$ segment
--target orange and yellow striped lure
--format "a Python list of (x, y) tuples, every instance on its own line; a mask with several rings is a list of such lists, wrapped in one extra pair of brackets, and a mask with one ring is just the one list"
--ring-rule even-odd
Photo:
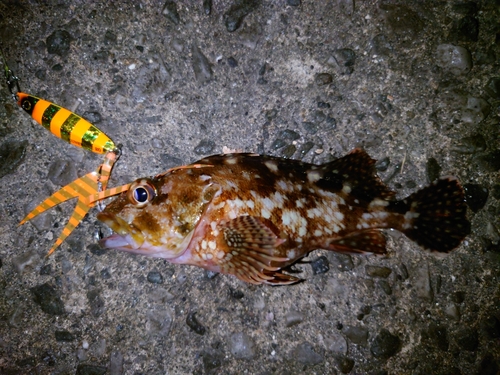
[(21, 92), (16, 92), (17, 104), (30, 115), (37, 122), (52, 133), (67, 142), (79, 147), (101, 154), (115, 150), (116, 147), (113, 141), (104, 133), (92, 124), (83, 118), (66, 109), (55, 104), (37, 97)]
[[(83, 219), (91, 208), (95, 205), (96, 201), (101, 200), (128, 190), (130, 184), (106, 190), (112, 168), (119, 156), (119, 152), (115, 151), (111, 151), (106, 153), (104, 162), (99, 167), (96, 171), (87, 174), (83, 176), (63, 187), (47, 198), (30, 212), (26, 216), (18, 225), (21, 225), (49, 209), (61, 203), (74, 198), (78, 198), (77, 204), (68, 222), (59, 237), (49, 251), (48, 255), (52, 254), (64, 241), (79, 224)], [(96, 194), (100, 194), (99, 199), (95, 199)]]

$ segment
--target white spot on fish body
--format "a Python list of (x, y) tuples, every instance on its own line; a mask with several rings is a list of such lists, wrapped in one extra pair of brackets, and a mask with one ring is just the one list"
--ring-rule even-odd
[(254, 207), (254, 201), (250, 200), (246, 200), (245, 203), (248, 208), (253, 209)]
[(212, 230), (216, 230), (217, 223), (216, 221), (212, 221), (210, 224), (210, 226)]
[(313, 219), (311, 218), (320, 217), (322, 213), (318, 208), (315, 208), (307, 210), (307, 217)]
[(379, 206), (385, 207), (389, 205), (389, 201), (378, 198), (374, 198), (370, 203), (368, 207)]
[(270, 198), (266, 197), (261, 200), (262, 205), (267, 209), (269, 210), (273, 210), (275, 207), (275, 203)]
[(317, 238), (318, 237), (323, 235), (323, 232), (320, 230), (315, 230), (314, 234)]
[(278, 172), (278, 166), (276, 162), (271, 160), (267, 160), (269, 161), (264, 162), (264, 164), (267, 168), (273, 172)]
[(207, 248), (207, 242), (206, 240), (202, 240), (201, 244), (201, 248), (204, 250), (208, 249)]
[(283, 206), (283, 204), (287, 198), (287, 197), (283, 195), (279, 192), (274, 192), (272, 195), (271, 199), (276, 206), (280, 208), (284, 207)]
[(220, 259), (224, 258), (225, 253), (223, 251), (219, 251), (216, 256), (217, 256), (218, 259)]
[(307, 234), (306, 227), (303, 226), (299, 228), (298, 235), (302, 237), (305, 236), (306, 232)]
[(332, 230), (333, 228), (333, 232), (335, 233), (339, 233), (341, 229), (339, 225), (335, 224), (334, 223)]
[(344, 219), (344, 215), (339, 211), (335, 211), (333, 214), (335, 218), (339, 221), (343, 221)]
[(206, 175), (200, 175), (200, 177), (199, 177), (201, 181), (206, 181), (212, 178), (210, 177), (212, 176)]
[(295, 249), (290, 249), (292, 250), (288, 250), (287, 253), (287, 258), (292, 259), (294, 259), (296, 255), (295, 253)]
[(214, 241), (210, 241), (208, 242), (208, 246), (211, 250), (215, 250), (216, 248), (216, 242)]
[(366, 221), (372, 219), (373, 219), (373, 215), (370, 213), (363, 213), (362, 215), (362, 219)]
[(271, 212), (268, 210), (264, 208), (262, 208), (261, 211), (261, 216), (266, 219), (269, 219), (271, 216)]
[(301, 198), (297, 200), (296, 203), (297, 208), (303, 208), (304, 206), (303, 201), (304, 203), (304, 199), (302, 198)]
[(344, 184), (342, 188), (342, 193), (343, 191), (346, 195), (347, 194), (351, 193), (352, 190), (350, 186), (346, 184)]
[(206, 257), (209, 261), (210, 260), (213, 258), (213, 254), (209, 253), (206, 255)]
[(317, 171), (308, 171), (307, 174), (308, 181), (311, 183), (317, 182), (321, 177), (319, 172)]
[(229, 165), (233, 165), (238, 163), (238, 158), (233, 156), (232, 154), (228, 154), (225, 158), (225, 163)]

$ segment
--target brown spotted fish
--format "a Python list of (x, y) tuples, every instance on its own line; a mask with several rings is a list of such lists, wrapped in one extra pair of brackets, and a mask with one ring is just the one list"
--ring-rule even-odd
[(253, 284), (290, 284), (301, 280), (282, 271), (315, 249), (325, 249), (344, 253), (386, 253), (386, 240), (383, 229), (394, 228), (425, 248), (440, 252), (448, 252), (457, 247), (469, 232), (470, 225), (466, 218), (463, 189), (456, 179), (444, 178), (402, 200), (396, 200), (395, 193), (387, 188), (375, 174), (374, 161), (362, 149), (356, 149), (344, 157), (322, 165), (313, 165), (294, 160), (244, 153), (211, 156), (196, 162), (197, 166), (175, 169), (155, 177), (136, 180), (127, 192), (116, 198), (97, 217), (111, 228), (116, 234), (102, 240), (101, 246), (168, 260), (172, 263), (193, 265), (217, 272), (234, 275), (240, 279)]

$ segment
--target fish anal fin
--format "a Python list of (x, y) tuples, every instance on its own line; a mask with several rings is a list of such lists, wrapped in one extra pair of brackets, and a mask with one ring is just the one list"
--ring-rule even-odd
[(343, 237), (331, 241), (325, 249), (343, 253), (363, 253), (368, 252), (376, 254), (386, 254), (386, 238), (382, 230), (378, 229), (371, 229), (351, 233)]
[[(274, 273), (280, 270), (282, 266), (288, 265), (290, 259), (282, 255), (277, 248), (286, 241), (278, 236), (277, 230), (271, 222), (263, 218), (252, 216), (240, 216), (236, 218), (222, 223), (220, 225), (221, 230), (217, 241), (218, 251), (223, 251), (225, 254), (218, 262), (221, 268), (224, 273), (232, 274), (245, 281), (255, 284), (267, 283), (272, 284), (275, 277)], [(285, 277), (281, 278), (277, 277), (276, 283), (280, 283), (278, 280), (286, 281)]]

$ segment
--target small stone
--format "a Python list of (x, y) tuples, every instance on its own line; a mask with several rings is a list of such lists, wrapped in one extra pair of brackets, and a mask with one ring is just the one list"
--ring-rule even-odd
[(6, 175), (14, 172), (24, 159), (26, 153), (26, 149), (28, 145), (28, 141), (17, 142), (19, 141), (5, 141), (0, 147), (0, 179)]
[(201, 84), (208, 82), (212, 78), (213, 74), (210, 62), (207, 58), (197, 46), (193, 44), (192, 49), (192, 65), (195, 76), (196, 81)]
[(199, 142), (199, 144), (195, 147), (194, 152), (198, 155), (207, 155), (213, 152), (213, 151), (215, 147), (215, 143), (211, 140), (204, 139)]
[(255, 356), (255, 351), (254, 344), (250, 336), (242, 332), (238, 332), (240, 333), (235, 333), (230, 336), (229, 344), (229, 348), (232, 355), (237, 359), (253, 359)]
[(51, 264), (44, 265), (46, 266), (41, 267), (40, 271), (40, 275), (50, 275), (52, 273)]
[(483, 358), (479, 366), (479, 370), (476, 374), (485, 375), (498, 375), (499, 371), (499, 366), (497, 362), (498, 362), (491, 354), (487, 353)]
[(478, 166), (484, 170), (486, 172), (496, 172), (500, 170), (500, 150), (495, 150), (487, 154), (478, 156), (476, 159)]
[(146, 329), (148, 334), (153, 335), (157, 335), (161, 337), (167, 337), (170, 331), (172, 325), (173, 319), (171, 313), (166, 309), (164, 310), (160, 310), (150, 311), (147, 313), (146, 324)]
[(333, 57), (337, 70), (342, 74), (347, 74), (349, 75), (353, 73), (354, 69), (355, 59), (356, 55), (353, 50), (346, 48), (338, 49), (334, 52)]
[(476, 184), (465, 184), (463, 187), (465, 191), (465, 200), (470, 209), (474, 212), (477, 212), (483, 208), (486, 203), (489, 194), (488, 190), (480, 185)]
[(471, 70), (472, 66), (472, 59), (469, 51), (462, 47), (449, 44), (442, 44), (437, 47), (436, 56), (436, 61), (437, 65), (446, 70), (457, 76), (467, 74)]
[(232, 68), (234, 68), (238, 66), (238, 62), (237, 61), (234, 57), (230, 57), (227, 59), (228, 65)]
[(494, 99), (500, 99), (500, 77), (493, 77), (492, 79), (491, 77), (485, 87), (485, 91)]
[(335, 361), (340, 370), (343, 374), (347, 374), (350, 373), (354, 366), (354, 360), (345, 356), (335, 356)]
[(301, 2), (301, 0), (286, 0), (287, 5), (297, 7), (295, 6), (300, 6)]
[(62, 315), (65, 313), (64, 304), (55, 288), (46, 282), (45, 284), (40, 285), (36, 286), (30, 289), (33, 295), (35, 303), (41, 306), (42, 311), (48, 314), (53, 315)]
[(214, 374), (219, 373), (216, 370), (222, 366), (222, 362), (224, 358), (224, 354), (219, 350), (209, 348), (203, 350), (201, 354), (203, 359), (203, 366), (206, 374)]
[(331, 108), (331, 105), (329, 103), (320, 101), (318, 102), (317, 103), (318, 108), (325, 109)]
[(497, 200), (500, 200), (500, 184), (496, 184), (492, 187), (491, 191), (491, 195)]
[(478, 334), (476, 329), (472, 328), (463, 328), (456, 334), (456, 341), (459, 346), (463, 349), (467, 351), (476, 351), (478, 347), (479, 343)]
[(389, 26), (396, 35), (402, 34), (402, 33), (412, 37), (414, 37), (424, 28), (424, 23), (419, 15), (414, 11), (410, 8), (404, 5), (393, 5), (389, 3), (381, 3), (380, 8), (384, 10), (388, 11), (386, 18)]
[(308, 152), (314, 147), (314, 143), (309, 141), (307, 142), (306, 142), (299, 147), (299, 154), (300, 159), (303, 159)]
[(301, 313), (295, 310), (290, 310), (285, 316), (285, 326), (287, 327), (291, 327), (300, 323), (304, 320), (304, 315)]
[(473, 15), (468, 15), (455, 22), (451, 30), (450, 35), (453, 40), (464, 42), (477, 42), (479, 33), (479, 22)]
[(292, 352), (292, 359), (304, 365), (309, 365), (311, 366), (323, 362), (324, 359), (323, 356), (314, 351), (313, 347), (309, 342), (304, 342), (296, 346), (296, 347)]
[(176, 25), (178, 25), (180, 21), (180, 17), (177, 8), (177, 6), (175, 2), (171, 0), (167, 0), (163, 8), (162, 13), (164, 15), (172, 22)]
[(472, 154), (481, 152), (485, 151), (487, 146), (486, 141), (481, 134), (475, 134), (475, 135), (464, 137), (461, 140), (462, 144), (455, 148), (455, 152), (456, 151), (463, 154)]
[(67, 55), (70, 49), (71, 35), (67, 31), (63, 30), (56, 30), (48, 37), (46, 41), (47, 51), (50, 54), (56, 54), (63, 57)]
[(392, 269), (385, 267), (369, 265), (366, 265), (365, 268), (366, 274), (371, 277), (375, 277), (386, 278), (392, 273)]
[(100, 291), (96, 289), (92, 289), (92, 290), (87, 291), (87, 298), (90, 306), (91, 314), (95, 317), (99, 317), (105, 310), (105, 304), (103, 299), (102, 299), (100, 295)]
[(236, 31), (241, 25), (245, 16), (254, 11), (260, 4), (260, 0), (236, 0), (233, 4), (224, 15), (224, 23), (226, 27), (227, 31), (232, 32)]
[(428, 329), (422, 333), (422, 337), (427, 340), (433, 345), (443, 351), (447, 351), (449, 347), (448, 335), (446, 327), (439, 325), (435, 323), (431, 323)]
[(300, 134), (297, 133), (297, 132), (290, 129), (285, 129), (278, 134), (278, 137), (283, 139), (291, 141), (296, 140), (300, 138)]
[(315, 75), (315, 81), (318, 86), (321, 86), (329, 84), (333, 82), (333, 77), (331, 74), (327, 73), (319, 73)]
[(328, 335), (325, 339), (326, 348), (330, 351), (336, 353), (344, 355), (346, 355), (348, 350), (348, 345), (346, 340), (341, 334), (337, 332), (333, 332), (333, 334)]
[(39, 257), (37, 253), (33, 251), (30, 251), (23, 254), (21, 254), (13, 258), (12, 263), (15, 269), (18, 273), (23, 273), (25, 268), (28, 266), (34, 265), (37, 261)]
[(204, 12), (206, 15), (210, 15), (212, 10), (212, 0), (203, 0), (203, 8)]
[(372, 47), (371, 51), (372, 55), (374, 55), (378, 57), (387, 57), (392, 54), (393, 49), (392, 45), (388, 41), (386, 36), (382, 34), (377, 34), (371, 41), (371, 47)]
[(104, 36), (103, 40), (105, 44), (109, 44), (113, 45), (116, 44), (117, 40), (117, 35), (110, 30), (107, 30), (104, 35)]
[(77, 367), (75, 375), (102, 375), (106, 374), (107, 370), (107, 366), (103, 366), (88, 364), (84, 364), (80, 363)]
[(296, 148), (295, 145), (291, 144), (288, 144), (281, 152), (281, 156), (284, 158), (291, 158), (294, 154), (296, 152)]
[(342, 331), (347, 338), (355, 344), (359, 345), (364, 346), (367, 344), (369, 333), (368, 334), (368, 329), (366, 327), (354, 326), (346, 326)]
[(148, 283), (149, 282), (155, 284), (162, 284), (164, 280), (163, 277), (160, 272), (156, 271), (150, 271), (147, 276)]
[(57, 159), (50, 165), (47, 178), (48, 177), (55, 185), (64, 186), (72, 182), (78, 178), (76, 167), (72, 161), (68, 160)]
[(55, 337), (56, 341), (61, 342), (68, 342), (76, 340), (72, 333), (68, 332), (70, 331), (61, 330), (59, 331), (55, 331)]
[(303, 125), (306, 132), (313, 135), (317, 133), (319, 127), (318, 126), (318, 125), (312, 122), (304, 122)]
[(83, 113), (83, 115), (81, 116), (94, 125), (99, 123), (102, 122), (102, 117), (100, 113), (96, 111), (87, 111)]
[(442, 169), (436, 159), (431, 157), (427, 161), (426, 166), (428, 181), (431, 183), (438, 179), (440, 175), (441, 169)]
[(388, 295), (392, 295), (392, 289), (390, 285), (386, 280), (382, 279), (383, 280), (378, 280), (378, 282), (377, 283), (387, 296)]
[(399, 350), (401, 346), (401, 341), (398, 336), (393, 335), (387, 329), (382, 329), (378, 335), (375, 338), (370, 348), (371, 353), (377, 358), (383, 359), (387, 359), (395, 355)]
[(329, 264), (328, 260), (325, 256), (321, 256), (310, 262), (314, 274), (320, 274), (325, 273), (329, 271)]
[(424, 300), (429, 301), (429, 302), (433, 300), (433, 292), (430, 281), (428, 265), (423, 263), (422, 266), (417, 269), (414, 276), (415, 276), (413, 286), (416, 292), (417, 297)]
[(460, 318), (460, 312), (456, 304), (452, 303), (449, 303), (445, 308), (445, 310), (444, 310), (447, 316), (455, 320), (459, 320)]
[(199, 322), (196, 317), (196, 312), (189, 312), (186, 318), (186, 323), (191, 330), (200, 335), (204, 335), (206, 331), (206, 328), (200, 323)]
[(287, 142), (284, 140), (280, 138), (277, 138), (271, 145), (271, 149), (276, 150), (281, 148), (287, 145)]
[(480, 324), (481, 329), (485, 336), (490, 339), (496, 339), (500, 338), (500, 321), (496, 316), (492, 315), (484, 319)]
[(343, 272), (352, 270), (354, 268), (354, 264), (350, 255), (349, 254), (331, 253), (329, 254), (331, 254), (330, 258), (333, 269), (334, 268)]
[(470, 125), (474, 125), (478, 124), (485, 119), (488, 115), (490, 111), (490, 106), (488, 102), (482, 98), (468, 97), (466, 106), (462, 110), (461, 121), (465, 123)]
[(124, 358), (123, 354), (119, 351), (112, 351), (110, 356), (109, 369), (109, 375), (122, 375), (124, 372), (123, 363), (124, 365)]

